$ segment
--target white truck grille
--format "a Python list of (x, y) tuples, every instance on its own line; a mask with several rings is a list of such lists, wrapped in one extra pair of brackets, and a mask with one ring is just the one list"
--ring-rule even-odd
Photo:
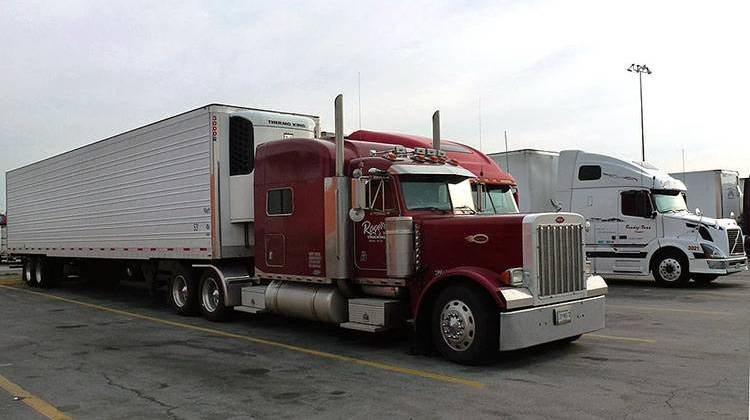
[(538, 229), (539, 297), (549, 296), (583, 290), (585, 288), (584, 275), (583, 237), (581, 225), (563, 224), (559, 225), (540, 225)]
[(729, 229), (727, 232), (728, 236), (729, 250), (730, 255), (744, 255), (745, 253), (744, 245), (742, 235), (740, 229)]

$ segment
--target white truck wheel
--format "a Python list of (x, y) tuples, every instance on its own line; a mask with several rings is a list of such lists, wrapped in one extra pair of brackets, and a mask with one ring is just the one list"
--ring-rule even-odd
[(655, 279), (658, 285), (666, 287), (682, 287), (686, 285), (690, 278), (688, 263), (687, 258), (676, 252), (665, 252), (657, 256), (652, 266), (652, 271)]

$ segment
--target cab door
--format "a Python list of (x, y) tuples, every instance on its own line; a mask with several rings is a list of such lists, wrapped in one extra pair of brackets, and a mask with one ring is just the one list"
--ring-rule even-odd
[(388, 179), (370, 179), (367, 185), (366, 190), (365, 215), (362, 221), (353, 223), (354, 227), (354, 259), (355, 277), (362, 278), (385, 278), (386, 276), (385, 218), (398, 215), (398, 210), (392, 181)]
[(652, 198), (649, 190), (621, 190), (619, 195), (620, 213), (621, 220), (618, 224), (617, 237), (613, 246), (615, 253), (613, 270), (616, 272), (648, 274), (647, 255), (647, 249), (650, 243), (657, 238), (657, 226)]

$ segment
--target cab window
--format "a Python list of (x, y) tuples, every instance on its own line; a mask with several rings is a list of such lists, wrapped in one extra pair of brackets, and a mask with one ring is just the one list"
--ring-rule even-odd
[(389, 214), (394, 212), (397, 208), (396, 204), (395, 195), (393, 191), (393, 185), (390, 179), (373, 179), (367, 184), (366, 207), (376, 213)]
[(267, 213), (270, 216), (276, 216), (291, 215), (293, 212), (293, 197), (291, 188), (282, 188), (276, 189), (268, 190), (266, 199)]
[(632, 191), (625, 191), (621, 192), (621, 211), (622, 215), (636, 217), (651, 218), (653, 213), (653, 207), (651, 199), (651, 196), (648, 191), (642, 190), (634, 190)]

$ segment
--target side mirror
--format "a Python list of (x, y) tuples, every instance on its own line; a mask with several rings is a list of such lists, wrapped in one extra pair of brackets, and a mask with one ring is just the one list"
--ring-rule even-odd
[(695, 214), (699, 216), (703, 215), (702, 214), (701, 210), (698, 208), (695, 209)]
[(655, 219), (657, 217), (658, 213), (657, 211), (652, 211), (650, 216), (651, 216), (652, 219)]
[(365, 209), (367, 202), (366, 198), (367, 196), (367, 186), (370, 179), (362, 176), (361, 170), (357, 169), (351, 182), (352, 194), (352, 207), (349, 212), (348, 216), (353, 222), (358, 223), (364, 219), (365, 215)]
[(367, 204), (367, 187), (370, 179), (366, 177), (359, 177), (352, 179), (352, 208), (365, 208)]

